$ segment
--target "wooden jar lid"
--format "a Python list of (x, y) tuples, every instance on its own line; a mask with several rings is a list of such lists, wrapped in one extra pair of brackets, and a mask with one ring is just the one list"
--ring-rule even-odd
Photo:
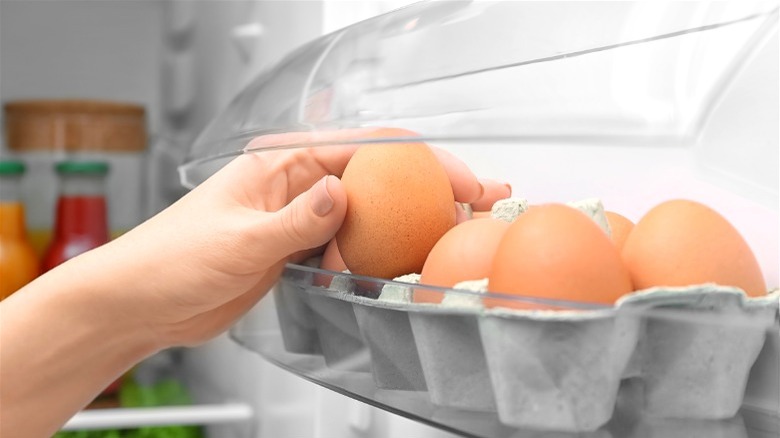
[(7, 142), (8, 148), (19, 152), (56, 150), (69, 152), (86, 151), (117, 152), (139, 152), (145, 150), (147, 143), (147, 135), (145, 123), (145, 109), (141, 106), (127, 103), (90, 100), (22, 100), (9, 102), (4, 105)]

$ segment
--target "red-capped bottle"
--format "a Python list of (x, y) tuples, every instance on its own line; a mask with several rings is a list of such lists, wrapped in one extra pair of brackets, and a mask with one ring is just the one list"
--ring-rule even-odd
[(59, 195), (57, 200), (55, 226), (51, 242), (44, 256), (42, 269), (46, 271), (78, 255), (108, 242), (109, 238), (108, 216), (105, 186), (105, 182), (109, 169), (108, 163), (101, 161), (64, 161), (54, 165), (59, 178)]

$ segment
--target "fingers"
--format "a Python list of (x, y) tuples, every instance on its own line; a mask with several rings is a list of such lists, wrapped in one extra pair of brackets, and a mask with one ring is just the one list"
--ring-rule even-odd
[(343, 221), (346, 210), (347, 198), (340, 180), (334, 176), (330, 175), (321, 179), (308, 190), (299, 195), (283, 208), (273, 213), (263, 213), (266, 223), (258, 226), (259, 234), (256, 241), (262, 246), (262, 253), (277, 260), (281, 260), (295, 253), (323, 245), (333, 237)]
[[(302, 173), (314, 179), (326, 174), (340, 176), (353, 154), (360, 147), (359, 140), (376, 140), (383, 137), (394, 138), (412, 138), (417, 135), (413, 132), (397, 128), (357, 128), (330, 131), (294, 132), (267, 135), (255, 138), (246, 146), (245, 151), (254, 151), (277, 147), (293, 147), (293, 149), (278, 152), (285, 154), (297, 154), (295, 159), (285, 161), (305, 169)], [(431, 146), (438, 159), (442, 164), (450, 180), (456, 202), (473, 203), (476, 210), (489, 209), (495, 201), (511, 196), (510, 185), (491, 180), (479, 180), (471, 171), (467, 165), (451, 153), (445, 150)], [(301, 182), (305, 185), (292, 191), (291, 197), (296, 195), (311, 183), (311, 180)], [(321, 144), (326, 147), (316, 147)]]
[(489, 211), (495, 202), (501, 199), (510, 198), (512, 191), (510, 184), (488, 179), (480, 179), (479, 182), (483, 188), (483, 192), (481, 197), (471, 203), (472, 207), (475, 211)]
[(431, 148), (443, 166), (451, 182), (456, 202), (471, 203), (481, 198), (483, 189), (477, 178), (471, 171), (466, 164), (449, 152), (432, 146)]

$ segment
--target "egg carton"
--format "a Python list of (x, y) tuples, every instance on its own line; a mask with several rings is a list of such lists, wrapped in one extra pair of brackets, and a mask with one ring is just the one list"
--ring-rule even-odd
[(357, 296), (352, 296), (350, 300), (354, 305), (353, 309), (358, 322), (359, 329), (370, 351), (372, 364), (371, 369), (377, 387), (381, 389), (412, 391), (427, 391), (427, 386), (410, 321), (408, 309), (405, 305)]
[(376, 385), (382, 389), (413, 391), (428, 391), (430, 401), (435, 405), (462, 410), (477, 411), (495, 411), (495, 403), (489, 380), (485, 357), (477, 329), (477, 314), (470, 301), (449, 300), (457, 307), (412, 303), (413, 286), (403, 283), (417, 283), (419, 275), (411, 274), (394, 279), (396, 283), (386, 284), (377, 300), (355, 295), (349, 298), (353, 303), (361, 332), (369, 347), (372, 357), (372, 370)]
[(705, 420), (721, 420), (734, 417), (741, 406), (750, 370), (763, 346), (768, 328), (776, 323), (780, 293), (774, 292), (764, 297), (748, 298), (738, 289), (710, 284), (697, 286), (674, 288), (655, 288), (627, 295), (611, 309), (576, 312), (546, 311), (487, 310), (480, 320), (480, 328), (497, 400), (499, 417), (506, 424), (522, 427), (576, 431), (592, 431), (609, 421), (621, 380), (637, 378), (643, 386), (642, 413), (650, 418)]
[[(616, 419), (615, 423), (610, 422), (606, 429), (614, 430), (620, 426), (620, 437), (629, 438), (746, 438), (750, 435), (747, 430), (743, 416), (740, 412), (730, 418), (718, 420), (671, 418), (659, 418), (642, 411), (642, 405), (644, 404), (643, 387), (641, 380), (633, 378), (622, 381), (619, 395), (619, 399), (613, 419)], [(630, 428), (621, 427), (624, 424), (631, 424)]]
[(623, 372), (632, 356), (639, 334), (640, 324), (638, 318), (623, 318), (616, 309), (572, 311), (533, 310), (525, 311), (500, 308), (485, 310), (479, 321), (479, 331), (483, 344), (501, 422), (514, 427), (571, 432), (583, 432), (594, 431), (609, 421), (612, 416)]
[(609, 309), (555, 311), (547, 310), (482, 309), (479, 294), (448, 293), (443, 304), (411, 303), (413, 285), (394, 283), (385, 286), (381, 299), (356, 295), (351, 275), (336, 276), (329, 289), (306, 285), (303, 303), (310, 307), (321, 350), (329, 367), (371, 372), (377, 388), (408, 391), (426, 391), (433, 405), (468, 411), (496, 412), (503, 425), (526, 429), (589, 432), (596, 431), (612, 417), (621, 383), (631, 380), (642, 386), (641, 410), (649, 418), (704, 420), (733, 418), (741, 405), (749, 372), (763, 345), (767, 329), (777, 323), (780, 291), (758, 298), (747, 298), (740, 290), (711, 284), (681, 288), (655, 288), (626, 295)]
[[(479, 294), (471, 293), (446, 294), (441, 304), (421, 303), (412, 303), (413, 286), (386, 285), (380, 298), (388, 298), (403, 302), (408, 314), (431, 402), (435, 405), (464, 411), (485, 412), (496, 412), (496, 406), (481, 338), (478, 329), (478, 318), (481, 308), (481, 298)], [(455, 287), (466, 291), (477, 292), (486, 287), (486, 282), (480, 281), (458, 283)]]
[[(287, 352), (299, 354), (322, 354), (318, 334), (314, 322), (314, 313), (304, 289), (311, 286), (314, 279), (314, 274), (306, 271), (289, 270), (283, 278), (277, 283), (273, 289), (274, 304), (284, 347)], [(305, 265), (312, 267), (319, 266), (321, 257), (315, 257), (306, 261)]]
[(642, 320), (641, 335), (631, 361), (624, 374), (624, 378), (635, 377), (644, 383), (644, 412), (651, 417), (719, 420), (733, 417), (741, 407), (750, 370), (764, 345), (768, 329), (777, 322), (780, 303), (780, 292), (775, 291), (765, 296), (749, 298), (739, 289), (710, 284), (696, 286), (673, 288), (654, 288), (627, 295), (617, 303), (623, 314), (640, 315)]
[(322, 355), (328, 368), (342, 371), (365, 372), (370, 371), (371, 363), (366, 346), (360, 334), (352, 305), (343, 298), (353, 293), (351, 280), (345, 275), (333, 276), (330, 290), (313, 284), (314, 276), (313, 272), (292, 270), (280, 280), (274, 292), (274, 298), (281, 336), (286, 351), (290, 353)]
[[(335, 292), (311, 285), (305, 288), (309, 303), (313, 311), (313, 319), (322, 353), (324, 357), (326, 365), (330, 368), (342, 371), (369, 372), (372, 367), (372, 362), (366, 345), (361, 334), (352, 304), (348, 299), (354, 295), (349, 292)], [(338, 283), (340, 277), (335, 277), (333, 282)], [(338, 285), (332, 283), (331, 287)]]
[(314, 322), (314, 313), (308, 301), (308, 297), (304, 292), (304, 286), (294, 281), (281, 280), (275, 287), (273, 293), (275, 306), (280, 328), (282, 340), (286, 351), (299, 354), (321, 354), (320, 342)]
[(478, 315), (476, 311), (468, 308), (450, 309), (428, 304), (420, 304), (408, 312), (429, 391), (430, 400), (434, 405), (462, 410), (485, 412), (496, 412), (496, 405), (487, 362), (478, 328)]

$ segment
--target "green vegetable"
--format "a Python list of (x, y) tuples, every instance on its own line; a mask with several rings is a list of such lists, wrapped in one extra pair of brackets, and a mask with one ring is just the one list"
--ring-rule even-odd
[[(191, 405), (192, 401), (185, 387), (173, 379), (165, 379), (151, 386), (140, 385), (133, 379), (127, 379), (119, 391), (120, 403), (123, 407), (142, 408), (146, 407)], [(163, 426), (161, 427), (145, 427), (130, 431), (122, 438), (202, 438), (201, 427), (193, 426)]]
[[(176, 406), (191, 405), (192, 401), (185, 387), (175, 380), (167, 379), (150, 386), (140, 385), (133, 378), (127, 378), (123, 382), (119, 392), (120, 406), (128, 408), (144, 408), (166, 406)], [(197, 426), (182, 426), (173, 425), (169, 426), (142, 427), (136, 429), (118, 430), (92, 430), (62, 431), (55, 434), (53, 438), (203, 438), (202, 429)]]

